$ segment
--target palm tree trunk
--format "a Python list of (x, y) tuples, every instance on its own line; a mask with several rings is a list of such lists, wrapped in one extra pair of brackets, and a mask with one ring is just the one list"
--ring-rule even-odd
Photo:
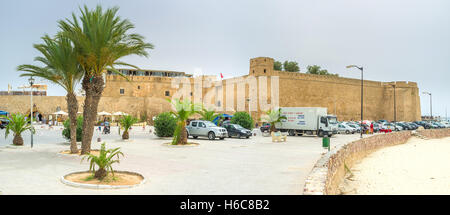
[(104, 83), (103, 79), (101, 75), (91, 77), (87, 75), (85, 75), (82, 82), (82, 88), (85, 90), (86, 96), (84, 104), (83, 117), (83, 131), (82, 144), (81, 148), (82, 148), (81, 154), (86, 154), (90, 153), (91, 145), (92, 138), (97, 115), (97, 111), (100, 98), (104, 87)]
[(70, 146), (70, 150), (72, 154), (74, 154), (78, 153), (77, 142), (77, 119), (78, 103), (75, 95), (72, 91), (66, 95), (67, 104), (68, 108), (68, 112), (70, 123), (70, 142), (71, 140)]
[(107, 176), (107, 171), (103, 168), (101, 168), (96, 171), (95, 172), (94, 177), (101, 180), (105, 177)]
[(23, 139), (20, 134), (16, 135), (18, 134), (15, 134), (13, 140), (13, 145), (23, 146), (21, 145), (23, 145)]
[(122, 135), (122, 139), (126, 140), (129, 139), (129, 134), (128, 130), (125, 130)]
[(187, 144), (187, 134), (185, 126), (186, 128), (186, 122), (184, 121), (180, 123), (180, 129), (181, 127), (179, 135), (180, 136), (178, 140), (177, 145), (182, 145)]

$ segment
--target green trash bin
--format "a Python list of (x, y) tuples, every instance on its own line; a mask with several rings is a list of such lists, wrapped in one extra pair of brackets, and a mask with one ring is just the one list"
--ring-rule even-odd
[(327, 136), (323, 137), (322, 142), (323, 149), (324, 148), (328, 148), (329, 150), (330, 146), (330, 137)]

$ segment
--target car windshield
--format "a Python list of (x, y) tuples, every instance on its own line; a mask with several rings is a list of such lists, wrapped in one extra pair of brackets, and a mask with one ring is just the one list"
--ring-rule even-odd
[(207, 121), (205, 122), (204, 122), (207, 127), (215, 127), (218, 126), (213, 123), (208, 121)]
[(330, 124), (337, 124), (338, 122), (337, 123), (337, 118), (335, 117), (328, 117), (328, 120)]
[(236, 124), (233, 126), (237, 129), (243, 129), (243, 127), (237, 124)]

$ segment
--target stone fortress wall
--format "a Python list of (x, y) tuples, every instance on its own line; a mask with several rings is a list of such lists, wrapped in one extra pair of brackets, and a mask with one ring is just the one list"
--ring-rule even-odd
[[(209, 102), (216, 105), (218, 112), (232, 113), (238, 109), (238, 99), (249, 98), (250, 93), (256, 93), (260, 98), (262, 90), (266, 90), (268, 104), (273, 106), (272, 96), (278, 96), (271, 94), (272, 86), (279, 87), (278, 98), (278, 107), (327, 107), (329, 114), (336, 114), (339, 120), (360, 120), (360, 93), (361, 81), (356, 79), (278, 71), (273, 70), (273, 58), (259, 57), (250, 60), (249, 75), (222, 80), (215, 80), (210, 76), (204, 76), (200, 77), (204, 86), (207, 80), (213, 81), (213, 85), (201, 88), (202, 95), (197, 94), (194, 88), (199, 89), (194, 77), (187, 75), (180, 79), (177, 83), (191, 85), (185, 91), (184, 96), (195, 102)], [(174, 77), (154, 76), (128, 76), (129, 81), (118, 75), (106, 75), (106, 82), (104, 92), (99, 105), (98, 111), (114, 112), (120, 111), (139, 116), (145, 112), (150, 119), (155, 115), (162, 112), (169, 111), (171, 106), (167, 100), (176, 94), (181, 94), (180, 90), (173, 83)], [(420, 120), (421, 115), (419, 94), (417, 83), (401, 81), (393, 82), (381, 82), (364, 80), (364, 119), (375, 120), (381, 119), (394, 120), (394, 89), (391, 85), (396, 84), (397, 121), (411, 121)], [(55, 112), (58, 107), (62, 110), (67, 111), (65, 96), (35, 96), (33, 98), (36, 109), (41, 113), (48, 114)], [(30, 102), (29, 96), (0, 96), (0, 110), (29, 114)], [(258, 101), (246, 101), (244, 107), (247, 112), (250, 103), (254, 119), (259, 119), (264, 112), (263, 107)], [(244, 89), (234, 85), (225, 85), (231, 82), (249, 82), (256, 80), (257, 89), (252, 89), (246, 84)], [(83, 97), (78, 97), (79, 103), (79, 111), (82, 111)], [(272, 83), (272, 76), (278, 77), (278, 83)], [(264, 77), (268, 80), (262, 82)], [(223, 90), (223, 96), (219, 95)]]

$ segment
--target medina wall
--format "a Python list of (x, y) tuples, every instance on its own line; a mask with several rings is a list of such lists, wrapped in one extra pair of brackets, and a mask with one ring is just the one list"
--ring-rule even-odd
[[(139, 116), (145, 113), (149, 118), (159, 113), (171, 110), (171, 105), (167, 100), (180, 95), (197, 103), (202, 102), (207, 102), (215, 105), (217, 111), (231, 114), (235, 111), (248, 111), (251, 106), (252, 116), (258, 122), (267, 108), (272, 108), (276, 103), (273, 98), (278, 97), (278, 107), (327, 107), (328, 113), (337, 115), (338, 120), (360, 120), (360, 104), (361, 81), (357, 79), (299, 73), (295, 73), (273, 70), (273, 58), (263, 57), (250, 59), (249, 75), (216, 81), (210, 76), (202, 76), (199, 83), (193, 78), (179, 78), (147, 76), (129, 76), (129, 81), (119, 76), (107, 75), (105, 88), (97, 111), (115, 112), (120, 111)], [(415, 121), (421, 118), (419, 91), (416, 82), (381, 82), (365, 80), (364, 85), (364, 119), (373, 120), (385, 119), (394, 121), (394, 89), (392, 85), (395, 84), (396, 111), (397, 121)], [(65, 96), (34, 96), (33, 98), (36, 109), (41, 113), (50, 114), (57, 111), (58, 107), (67, 112)], [(0, 110), (11, 112), (29, 113), (30, 105), (30, 96), (0, 96)], [(78, 97), (79, 105), (79, 111), (82, 111), (83, 97)], [(245, 101), (253, 94), (258, 98)], [(272, 92), (278, 88), (278, 94), (272, 95)], [(249, 87), (251, 82), (256, 83), (255, 87)], [(194, 89), (201, 89), (201, 95)], [(259, 99), (266, 95), (266, 101)], [(238, 99), (245, 102), (239, 104)], [(271, 83), (276, 80), (279, 84)], [(199, 88), (198, 83), (204, 85)], [(264, 102), (270, 105), (263, 106)], [(244, 85), (238, 86), (243, 81)], [(235, 83), (230, 85), (226, 83)]]

